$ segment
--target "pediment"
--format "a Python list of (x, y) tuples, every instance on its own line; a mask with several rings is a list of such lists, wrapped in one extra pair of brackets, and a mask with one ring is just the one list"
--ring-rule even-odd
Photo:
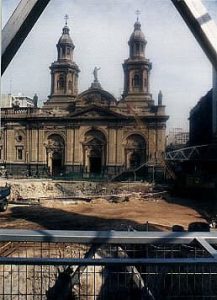
[(100, 107), (94, 106), (93, 106), (88, 107), (88, 108), (77, 111), (75, 111), (72, 115), (71, 113), (71, 117), (76, 118), (93, 119), (97, 119), (97, 118), (101, 119), (108, 118), (126, 118), (125, 116), (114, 111)]
[(100, 105), (106, 107), (110, 106), (111, 105), (116, 106), (117, 102), (113, 95), (106, 91), (102, 89), (94, 88), (89, 88), (89, 89), (83, 92), (79, 95), (78, 96), (76, 102), (83, 106), (90, 105)]

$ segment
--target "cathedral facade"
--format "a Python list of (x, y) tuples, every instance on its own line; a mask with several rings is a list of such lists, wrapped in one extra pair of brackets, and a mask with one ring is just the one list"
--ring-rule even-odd
[(42, 108), (14, 108), (2, 109), (2, 129), (0, 139), (0, 163), (7, 168), (9, 174), (25, 174), (39, 176), (54, 176), (76, 174), (82, 174), (87, 177), (93, 174), (102, 174), (106, 176), (112, 176), (129, 169), (134, 170), (150, 163), (160, 165), (162, 161), (162, 155), (165, 150), (165, 130), (168, 117), (165, 113), (165, 107), (162, 102), (162, 92), (158, 96), (158, 104), (155, 103), (150, 92), (150, 73), (152, 65), (145, 56), (146, 40), (141, 28), (141, 23), (137, 20), (129, 40), (129, 57), (123, 62), (124, 82), (124, 90), (121, 100), (117, 101), (113, 95), (103, 89), (98, 78), (99, 68), (95, 67), (93, 73), (94, 79), (89, 89), (80, 93), (78, 88), (79, 66), (74, 62), (73, 55), (75, 47), (69, 33), (69, 26), (65, 24), (60, 38), (57, 44), (57, 60), (50, 65), (51, 76), (51, 93)]

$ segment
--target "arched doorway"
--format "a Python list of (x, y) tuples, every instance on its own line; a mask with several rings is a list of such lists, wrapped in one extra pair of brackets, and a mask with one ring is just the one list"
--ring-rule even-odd
[(100, 174), (102, 170), (102, 151), (101, 153), (100, 149), (93, 148), (90, 152), (89, 159), (89, 167), (90, 173)]
[(49, 174), (53, 176), (58, 176), (64, 173), (64, 159), (65, 145), (64, 140), (60, 135), (56, 134), (53, 134), (48, 137), (47, 143), (45, 143), (46, 153), (46, 161)]
[(101, 174), (103, 171), (105, 166), (106, 158), (106, 140), (105, 136), (102, 132), (98, 130), (93, 129), (88, 131), (85, 135), (83, 144), (83, 148), (84, 166), (87, 173), (96, 174)]
[(135, 151), (137, 150), (133, 151), (131, 155), (129, 157), (129, 164), (130, 168), (134, 168), (138, 167), (141, 163), (141, 157), (140, 153), (139, 153)]
[(61, 154), (58, 150), (58, 152), (54, 152), (52, 156), (52, 174), (53, 176), (57, 176), (61, 174), (63, 170), (63, 165), (62, 152)]
[(128, 137), (126, 141), (125, 152), (125, 163), (127, 168), (129, 169), (133, 169), (137, 168), (143, 164), (146, 160), (146, 144), (145, 140), (141, 135), (137, 134), (133, 134), (129, 136)]

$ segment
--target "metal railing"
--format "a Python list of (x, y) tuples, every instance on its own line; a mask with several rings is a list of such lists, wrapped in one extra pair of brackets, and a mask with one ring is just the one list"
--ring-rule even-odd
[(217, 277), (217, 234), (208, 232), (198, 233), (184, 232), (180, 233), (168, 232), (129, 232), (107, 231), (39, 231), (17, 230), (0, 230), (0, 299), (63, 299), (191, 299), (217, 299), (217, 287), (216, 283)]

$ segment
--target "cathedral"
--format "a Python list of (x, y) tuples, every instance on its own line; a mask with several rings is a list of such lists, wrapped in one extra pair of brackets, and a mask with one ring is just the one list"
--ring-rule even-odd
[(124, 80), (122, 97), (119, 101), (101, 86), (98, 76), (99, 68), (95, 67), (93, 71), (93, 81), (88, 89), (82, 92), (79, 91), (78, 81), (80, 70), (73, 57), (75, 46), (70, 36), (70, 30), (66, 21), (57, 45), (57, 60), (50, 65), (51, 79), (51, 91), (47, 100), (41, 108), (33, 107), (2, 108), (2, 127), (0, 139), (0, 164), (7, 169), (8, 174), (15, 175), (22, 175), (42, 177), (47, 176), (81, 176), (86, 179), (94, 175), (98, 175), (110, 178), (127, 170), (137, 170), (148, 164), (161, 166), (162, 162), (162, 156), (165, 150), (165, 133), (168, 117), (165, 113), (162, 93), (159, 92), (157, 105), (151, 96), (149, 82), (152, 65), (145, 55), (145, 51), (147, 42), (141, 28), (138, 18), (128, 42), (129, 50), (129, 57), (123, 63)]

